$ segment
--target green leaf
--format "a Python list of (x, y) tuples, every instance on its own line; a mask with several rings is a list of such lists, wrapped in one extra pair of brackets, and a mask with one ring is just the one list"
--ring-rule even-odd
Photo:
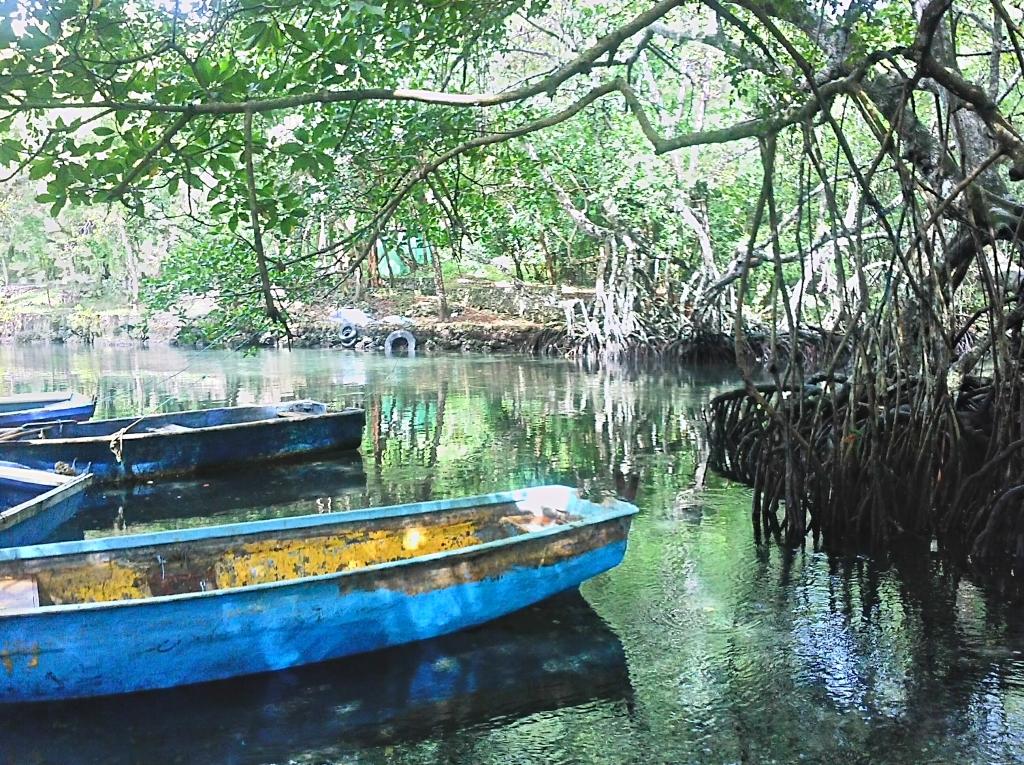
[(197, 72), (201, 80), (200, 84), (205, 86), (214, 81), (217, 77), (217, 71), (214, 64), (208, 59), (202, 58), (195, 62)]
[(363, 0), (353, 0), (350, 4), (350, 10), (354, 13), (363, 13), (380, 17), (385, 16), (385, 9), (381, 6), (374, 5)]
[(18, 141), (14, 139), (7, 139), (0, 142), (0, 164), (7, 165), (16, 161), (23, 148), (22, 144)]
[(244, 49), (250, 49), (256, 46), (266, 33), (268, 28), (268, 23), (262, 19), (251, 23), (244, 28), (240, 34), (243, 41)]
[(308, 46), (312, 45), (308, 35), (303, 30), (296, 26), (291, 24), (284, 24), (283, 29), (291, 39), (300, 44)]
[(46, 158), (33, 163), (29, 171), (29, 178), (32, 180), (39, 180), (50, 174), (53, 169), (54, 161), (52, 158)]
[(263, 50), (271, 49), (282, 44), (283, 38), (281, 31), (276, 22), (270, 22), (262, 34), (254, 41), (256, 48)]

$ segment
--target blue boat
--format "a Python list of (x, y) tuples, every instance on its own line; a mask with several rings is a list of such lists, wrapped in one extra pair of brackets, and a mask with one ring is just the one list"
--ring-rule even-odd
[(43, 470), (91, 472), (97, 482), (129, 482), (161, 476), (183, 475), (236, 465), (328, 451), (357, 448), (361, 443), (365, 417), (361, 408), (329, 413), (323, 403), (305, 401), (269, 406), (230, 407), (85, 422), (58, 422), (0, 432), (0, 459)]
[(41, 701), (118, 694), (185, 685), (295, 667), (439, 636), (492, 620), (578, 586), (583, 581), (617, 565), (624, 555), (634, 506), (611, 499), (600, 505), (583, 499), (570, 487), (549, 486), (468, 498), (321, 515), (0, 550), (0, 702)]
[(83, 492), (91, 480), (89, 475), (68, 477), (48, 472), (28, 469), (7, 463), (0, 463), (0, 547), (10, 547), (37, 543), (47, 538), (54, 530), (74, 516), (82, 506)]
[(81, 511), (71, 520), (37, 543), (69, 541), (122, 534), (141, 534), (180, 528), (219, 525), (280, 517), (346, 511), (353, 505), (340, 500), (364, 496), (367, 487), (362, 457), (354, 451), (301, 460), (240, 466), (214, 475), (190, 476), (137, 483), (99, 486), (88, 492)]
[(96, 405), (95, 399), (76, 393), (67, 391), (55, 393), (44, 393), (22, 394), (0, 397), (0, 428), (16, 427), (34, 423), (62, 420), (80, 421), (89, 419), (93, 416)]
[(630, 705), (633, 695), (623, 646), (618, 636), (577, 592), (557, 597), (478, 628), (366, 655), (284, 671), (170, 690), (52, 704), (6, 705), (0, 715), (0, 748), (6, 762), (75, 765), (147, 763), (234, 763), (346, 762), (359, 759), (363, 749), (425, 740), (463, 730), (512, 726), (563, 708), (608, 703)]

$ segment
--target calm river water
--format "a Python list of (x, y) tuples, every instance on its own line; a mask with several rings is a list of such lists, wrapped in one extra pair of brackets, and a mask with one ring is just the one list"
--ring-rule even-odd
[(92, 498), (92, 509), (59, 534), (71, 538), (449, 497), (552, 481), (622, 495), (640, 506), (622, 566), (582, 586), (582, 596), (563, 597), (484, 628), (392, 651), (296, 671), (177, 691), (22, 709), (0, 708), (0, 763), (510, 763), (1024, 762), (1024, 618), (1019, 607), (1007, 607), (936, 561), (833, 560), (810, 551), (793, 554), (753, 545), (747, 491), (712, 475), (697, 489), (701, 435), (699, 407), (732, 383), (727, 373), (588, 374), (560, 361), (461, 356), (392, 359), (337, 351), (264, 352), (252, 357), (218, 352), (0, 347), (0, 393), (69, 387), (100, 395), (100, 416), (308, 397), (366, 407), (368, 421), (361, 456), (113, 492)]

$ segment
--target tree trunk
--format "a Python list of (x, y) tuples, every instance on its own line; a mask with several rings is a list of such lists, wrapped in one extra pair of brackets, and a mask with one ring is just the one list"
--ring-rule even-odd
[(522, 268), (521, 260), (519, 256), (517, 248), (513, 247), (509, 249), (515, 268), (516, 278), (523, 283), (525, 279)]
[(124, 250), (124, 257), (127, 291), (131, 307), (134, 308), (138, 306), (140, 285), (138, 256), (134, 244), (128, 234), (126, 222), (122, 219), (120, 229), (121, 239)]
[(545, 258), (545, 262), (548, 278), (552, 286), (557, 286), (558, 283), (553, 254), (548, 246), (546, 236), (542, 230), (540, 238), (540, 242)]
[(438, 317), (440, 321), (447, 321), (449, 317), (449, 311), (440, 255), (438, 248), (431, 245), (427, 245), (433, 265), (435, 286), (435, 290), (438, 298)]
[(8, 258), (13, 258), (14, 246), (13, 244), (9, 247), (7, 256), (0, 255), (0, 278), (4, 287), (9, 286), (10, 282), (10, 279), (8, 267)]
[(379, 269), (379, 251), (383, 246), (382, 241), (378, 240), (368, 249), (367, 261), (368, 279), (369, 286), (374, 287), (381, 287), (381, 279)]
[(412, 246), (412, 239), (407, 232), (406, 241), (406, 247), (409, 256), (409, 260), (406, 265), (409, 267), (410, 273), (414, 274), (418, 267), (415, 253)]

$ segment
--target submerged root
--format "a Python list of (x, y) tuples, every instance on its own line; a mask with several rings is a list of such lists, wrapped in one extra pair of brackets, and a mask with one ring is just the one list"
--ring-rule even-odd
[[(562, 330), (543, 330), (526, 350), (538, 355), (548, 355), (555, 353), (587, 361), (623, 364), (642, 364), (646, 362), (667, 362), (691, 365), (736, 365), (736, 345), (733, 336), (713, 328), (687, 327), (672, 334), (665, 333), (656, 337), (637, 335), (623, 338), (611, 346), (596, 336), (570, 334)], [(751, 366), (770, 369), (786, 369), (794, 360), (800, 365), (814, 365), (834, 353), (839, 339), (834, 335), (823, 331), (805, 330), (792, 337), (784, 332), (773, 337), (762, 331), (748, 331), (744, 345), (749, 355), (744, 361)]]
[(788, 388), (775, 384), (750, 386), (716, 397), (706, 412), (710, 448), (709, 465), (723, 475), (750, 485), (754, 491), (752, 520), (756, 537), (791, 545), (802, 544), (808, 535), (828, 549), (861, 545), (886, 545), (896, 540), (927, 546), (935, 539), (945, 549), (981, 568), (1002, 569), (1024, 566), (1024, 437), (1020, 413), (1024, 380), (997, 386), (989, 379), (967, 378), (954, 397), (933, 380), (889, 379), (884, 386), (859, 384), (839, 376), (809, 378), (803, 385)]

